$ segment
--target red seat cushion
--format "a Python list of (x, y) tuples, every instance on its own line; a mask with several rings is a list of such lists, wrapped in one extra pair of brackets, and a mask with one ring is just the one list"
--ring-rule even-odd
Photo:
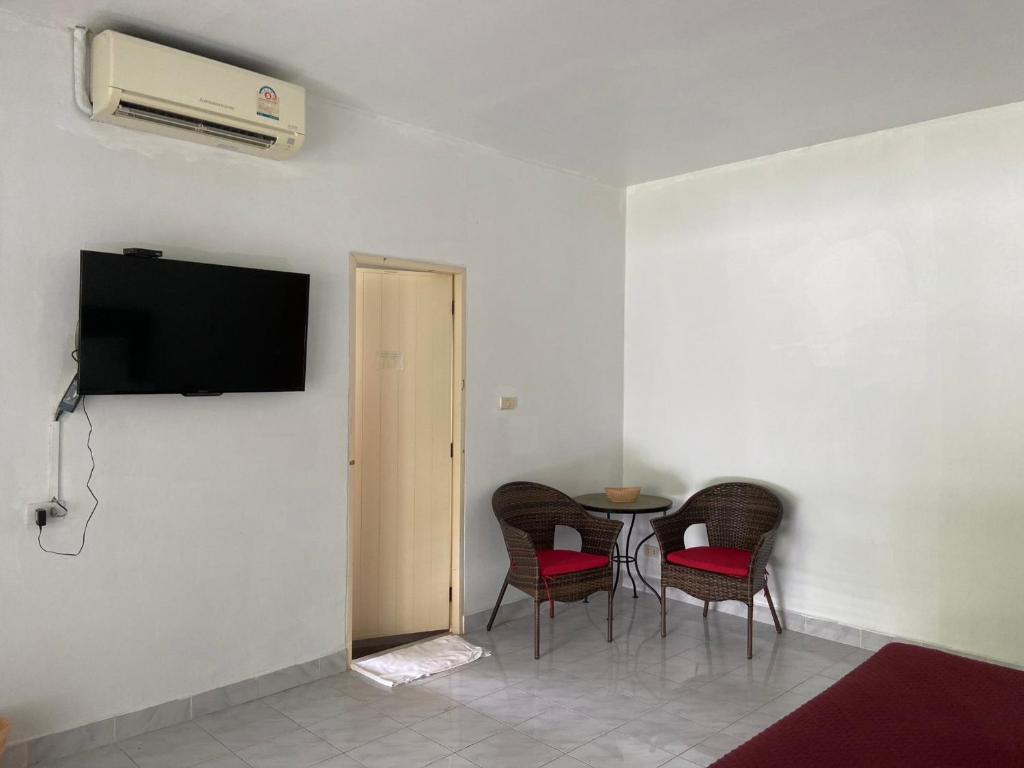
[(695, 569), (737, 578), (744, 578), (748, 577), (752, 557), (752, 553), (747, 551), (733, 548), (717, 547), (694, 547), (670, 552), (666, 557), (667, 561), (674, 564)]
[(569, 550), (554, 550), (536, 550), (541, 577), (548, 578), (605, 567), (609, 561), (608, 557)]

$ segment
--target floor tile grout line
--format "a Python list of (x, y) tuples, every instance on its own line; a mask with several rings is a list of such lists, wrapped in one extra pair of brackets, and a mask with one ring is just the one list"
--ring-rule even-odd
[[(447, 750), (449, 754), (457, 754), (457, 751), (452, 749), (432, 738), (415, 730), (412, 726), (418, 723), (402, 724), (402, 730), (410, 731), (430, 741)], [(343, 754), (347, 755), (370, 744), (375, 743), (384, 739), (388, 738), (402, 731), (396, 731), (368, 741), (349, 750), (343, 751)], [(422, 722), (430, 717), (428, 717), (416, 722)]]
[(122, 753), (126, 755), (130, 762), (137, 768), (141, 768), (138, 764), (127, 751), (122, 748), (119, 743), (115, 743), (115, 747)]
[[(669, 677), (657, 674), (656, 667), (689, 652), (708, 646), (713, 649), (714, 637), (693, 635), (665, 659), (642, 662), (636, 661), (635, 651), (653, 640), (652, 647), (657, 645), (657, 639), (641, 635), (630, 639), (628, 630), (620, 645), (611, 646), (606, 653), (603, 646), (585, 647), (576, 653), (571, 639), (552, 650), (567, 656), (565, 660), (558, 658), (552, 662), (551, 671), (577, 682), (590, 682), (594, 674), (586, 669), (587, 662), (597, 656), (603, 657), (608, 666), (608, 675), (603, 674), (600, 660), (593, 665), (597, 670), (597, 695), (619, 696), (652, 706), (644, 713), (621, 721), (584, 742), (569, 749), (554, 747), (554, 752), (566, 755), (629, 724), (642, 721), (645, 715), (667, 701), (689, 698), (696, 691), (706, 690), (709, 695), (717, 694), (713, 686), (724, 683), (740, 688), (770, 684), (767, 679), (760, 681), (738, 674), (732, 680), (728, 677), (743, 670), (754, 671), (743, 661), (727, 667), (713, 678), (702, 681), (691, 689), (686, 688), (688, 681), (678, 682)], [(532, 675), (523, 676), (519, 673), (503, 673), (500, 668), (481, 675), (481, 680), (500, 682), (500, 686), (484, 693), (457, 699), (425, 688), (422, 692), (447, 702), (448, 711), (454, 708), (462, 707), (492, 720), (500, 726), (498, 730), (457, 749), (452, 748), (416, 730), (415, 726), (441, 713), (401, 723), (401, 730), (412, 731), (438, 745), (449, 754), (456, 754), (470, 762), (474, 762), (460, 753), (500, 733), (515, 731), (529, 738), (534, 738), (518, 728), (525, 722), (542, 716), (552, 708), (561, 707), (588, 716), (580, 707), (594, 696), (593, 692), (576, 693), (569, 700), (562, 702), (552, 701), (525, 686), (529, 681), (544, 678), (545, 672), (536, 669)], [(752, 699), (740, 695), (730, 696), (727, 688), (720, 700), (743, 707), (754, 706), (738, 717), (716, 729), (675, 756), (681, 755), (718, 734), (722, 734), (735, 724), (761, 711), (815, 677), (822, 677), (834, 684), (834, 679), (822, 673), (858, 654), (859, 649), (851, 646), (846, 648), (844, 653), (835, 652), (818, 656), (814, 663), (803, 667), (802, 678), (774, 691), (772, 695), (762, 700), (759, 695)], [(513, 690), (535, 698), (545, 706), (540, 711), (516, 723), (509, 723), (473, 706), (477, 702), (492, 695)], [(616, 691), (620, 684), (633, 678), (638, 672), (677, 688), (666, 698), (659, 694), (650, 698)], [(277, 694), (271, 694), (253, 701), (262, 701), (268, 708), (294, 724), (297, 731), (305, 731), (310, 737), (319, 741), (330, 742), (310, 729), (317, 723), (331, 718), (322, 717), (305, 725), (292, 718), (283, 708), (266, 700)], [(366, 707), (386, 715), (388, 710), (387, 698), (365, 702), (347, 695), (339, 689), (338, 694)], [(503, 640), (498, 644), (508, 646), (504, 652), (507, 658), (516, 658), (525, 653), (523, 644)], [(796, 652), (816, 656), (815, 640), (806, 645), (801, 643), (792, 646)], [(227, 747), (217, 736), (197, 722), (201, 730), (241, 760), (241, 755)], [(727, 626), (723, 631), (730, 646), (740, 635)], [(127, 756), (128, 761), (137, 766), (138, 762), (120, 746), (120, 742), (115, 742), (116, 749)], [(823, 638), (820, 642), (831, 647), (843, 644)], [(432, 679), (439, 680), (456, 676), (456, 671)], [(626, 621), (646, 621), (648, 617), (633, 617)], [(292, 688), (296, 689), (311, 685), (312, 681)], [(409, 686), (408, 691), (420, 690), (420, 686)], [(500, 660), (501, 652), (495, 647), (495, 654)], [(387, 737), (383, 736), (365, 743), (371, 743)], [(352, 750), (341, 750), (345, 754), (359, 748), (354, 746)], [(802, 664), (798, 663), (792, 666), (799, 670)], [(771, 712), (775, 720), (783, 718)], [(274, 739), (267, 739), (256, 743), (265, 743)], [(780, 663), (785, 667), (787, 662), (783, 659)], [(559, 758), (553, 757), (549, 762)]]
[[(240, 753), (240, 752), (255, 746), (267, 744), (284, 735), (289, 735), (287, 734), (282, 734), (266, 739), (258, 741), (241, 748), (238, 750), (232, 749), (213, 733), (206, 728), (201, 723), (197, 722), (195, 723), (212, 738), (224, 747), (230, 753), (247, 765), (252, 765)], [(251, 702), (246, 702), (246, 704), (260, 701), (270, 708), (277, 712), (290, 721), (296, 726), (296, 730), (303, 730), (320, 740), (329, 744), (326, 739), (324, 739), (317, 734), (313, 733), (268, 702), (263, 699), (256, 699)], [(198, 768), (202, 768), (202, 763), (195, 767)], [(333, 759), (334, 756), (326, 759)], [(236, 706), (246, 706), (244, 704)], [(341, 750), (339, 750), (339, 754), (342, 754)], [(289, 691), (293, 689), (285, 689)]]

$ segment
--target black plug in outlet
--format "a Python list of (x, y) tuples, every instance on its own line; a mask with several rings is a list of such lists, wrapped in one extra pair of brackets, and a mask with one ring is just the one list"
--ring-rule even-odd
[(36, 518), (36, 525), (40, 528), (44, 527), (47, 523), (47, 515), (48, 511), (46, 508), (40, 507), (35, 510)]

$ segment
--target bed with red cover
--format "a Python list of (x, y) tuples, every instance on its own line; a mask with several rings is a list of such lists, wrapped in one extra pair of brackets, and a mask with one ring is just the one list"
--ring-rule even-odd
[(918, 768), (1024, 768), (1024, 672), (935, 650), (892, 642), (827, 690), (713, 764), (715, 768)]

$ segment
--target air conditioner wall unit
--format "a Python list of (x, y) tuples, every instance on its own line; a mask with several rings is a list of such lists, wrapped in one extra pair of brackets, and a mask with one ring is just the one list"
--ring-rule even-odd
[(305, 132), (305, 88), (206, 58), (108, 30), (95, 36), (91, 48), (92, 59), (90, 92), (95, 120), (274, 159), (285, 159), (295, 154), (303, 144)]

